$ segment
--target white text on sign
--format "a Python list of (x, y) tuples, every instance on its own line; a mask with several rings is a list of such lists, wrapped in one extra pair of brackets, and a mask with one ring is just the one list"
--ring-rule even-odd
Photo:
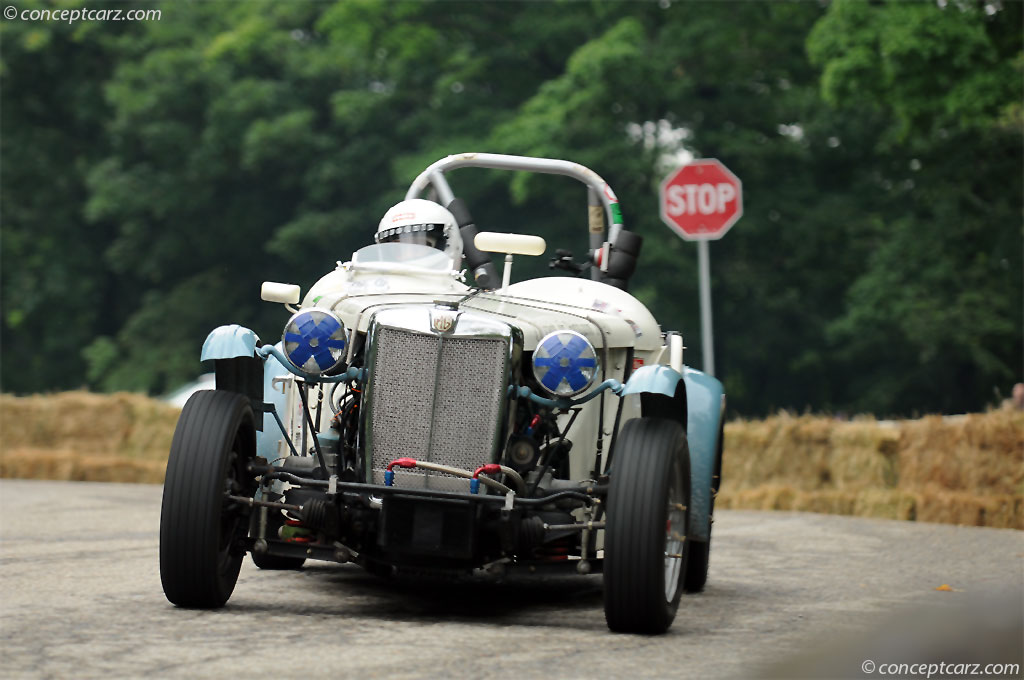
[(736, 198), (736, 189), (731, 183), (719, 183), (717, 184), (699, 184), (675, 185), (668, 188), (666, 196), (668, 214), (673, 216), (701, 214), (706, 215), (725, 212), (727, 204)]

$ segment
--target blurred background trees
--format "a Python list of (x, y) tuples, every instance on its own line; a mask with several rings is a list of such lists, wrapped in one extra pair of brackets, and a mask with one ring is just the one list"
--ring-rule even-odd
[[(370, 239), (379, 219), (425, 165), (452, 152), (487, 151), (566, 158), (591, 166), (616, 188), (629, 227), (646, 237), (645, 252), (631, 287), (666, 327), (684, 330), (692, 365), (700, 360), (695, 248), (671, 234), (658, 217), (656, 189), (668, 168), (690, 155), (719, 158), (744, 181), (745, 215), (726, 238), (711, 245), (717, 365), (735, 414), (758, 415), (781, 408), (904, 414), (978, 410), (1022, 378), (1022, 184), (1022, 5), (1018, 2), (861, 3), (371, 2), (163, 3), (159, 22), (4, 22), (0, 27), (0, 186), (3, 391), (30, 392), (79, 387), (165, 392), (199, 373), (198, 350), (208, 330), (221, 323), (242, 322), (272, 341), (285, 319), (279, 307), (258, 301), (258, 284), (267, 278), (308, 285)], [(542, 234), (555, 247), (585, 249), (585, 191), (567, 178), (460, 171), (449, 178), (484, 229)], [(546, 273), (546, 257), (518, 264), (519, 275)], [(52, 6), (23, 0), (19, 8)]]

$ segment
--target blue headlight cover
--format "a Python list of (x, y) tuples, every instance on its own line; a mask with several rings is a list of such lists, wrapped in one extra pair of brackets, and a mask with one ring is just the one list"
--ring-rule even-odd
[(533, 366), (534, 376), (543, 387), (552, 394), (561, 397), (573, 396), (587, 389), (593, 382), (598, 370), (598, 365), (596, 351), (590, 342), (582, 335), (573, 331), (564, 330), (550, 333), (542, 338), (533, 354)]
[(341, 320), (330, 311), (319, 309), (300, 310), (287, 321), (282, 338), (284, 355), (299, 369), (312, 374), (322, 373), (332, 370), (344, 361), (346, 342), (345, 327)]

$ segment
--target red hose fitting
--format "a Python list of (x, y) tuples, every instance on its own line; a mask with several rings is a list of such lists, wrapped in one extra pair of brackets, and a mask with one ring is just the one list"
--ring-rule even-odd
[(397, 466), (405, 468), (413, 468), (417, 467), (418, 462), (414, 459), (404, 457), (392, 461), (387, 465), (384, 477), (385, 486), (393, 486), (395, 474), (392, 467)]
[(473, 479), (477, 478), (481, 474), (497, 474), (501, 472), (501, 466), (498, 464), (488, 464), (478, 468), (473, 475)]
[(391, 471), (395, 465), (404, 468), (415, 468), (417, 465), (417, 460), (410, 458), (404, 457), (391, 461), (387, 466), (386, 470)]
[(532, 436), (535, 429), (541, 419), (540, 414), (535, 414), (531, 420), (526, 430), (526, 436)]

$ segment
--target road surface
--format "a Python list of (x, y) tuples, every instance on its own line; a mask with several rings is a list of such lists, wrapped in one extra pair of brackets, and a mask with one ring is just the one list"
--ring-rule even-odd
[(1021, 663), (1024, 532), (793, 513), (722, 511), (716, 517), (709, 584), (704, 594), (685, 596), (669, 635), (644, 637), (610, 634), (603, 619), (600, 577), (517, 578), (501, 583), (448, 584), (382, 581), (351, 565), (313, 564), (298, 572), (261, 572), (247, 558), (231, 602), (219, 612), (174, 609), (162, 595), (158, 571), (159, 486), (0, 480), (0, 678), (252, 677), (413, 678), (613, 678), (884, 677), (864, 664), (942, 662)]

